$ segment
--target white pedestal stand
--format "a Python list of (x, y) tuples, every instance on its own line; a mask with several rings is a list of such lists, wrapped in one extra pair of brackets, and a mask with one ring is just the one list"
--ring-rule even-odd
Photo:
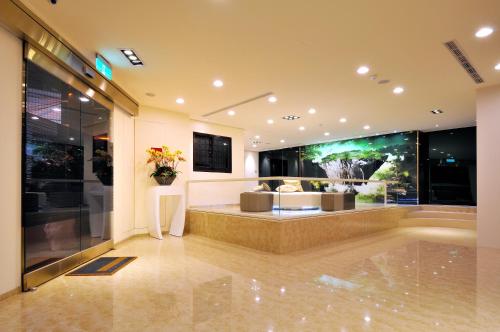
[(181, 237), (183, 235), (185, 220), (185, 191), (183, 187), (173, 186), (158, 186), (150, 187), (146, 203), (146, 211), (148, 211), (149, 217), (148, 223), (149, 227), (149, 234), (153, 237), (161, 240), (163, 239), (160, 221), (160, 199), (165, 196), (169, 199), (177, 198), (177, 204), (172, 205), (174, 210), (172, 214), (172, 219), (170, 223), (170, 227), (169, 234), (175, 236)]

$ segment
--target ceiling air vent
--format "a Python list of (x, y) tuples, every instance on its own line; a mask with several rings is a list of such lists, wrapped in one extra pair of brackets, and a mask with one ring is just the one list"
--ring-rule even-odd
[(477, 71), (469, 61), (465, 55), (459, 47), (455, 41), (450, 41), (443, 44), (448, 48), (448, 49), (461, 65), (467, 72), (476, 83), (479, 84), (483, 83), (484, 81)]

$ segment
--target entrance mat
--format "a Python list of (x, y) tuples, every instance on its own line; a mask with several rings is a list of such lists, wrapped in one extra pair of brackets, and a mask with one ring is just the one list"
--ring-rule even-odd
[(101, 257), (65, 275), (67, 276), (108, 276), (112, 275), (119, 270), (124, 267), (137, 258), (138, 257)]

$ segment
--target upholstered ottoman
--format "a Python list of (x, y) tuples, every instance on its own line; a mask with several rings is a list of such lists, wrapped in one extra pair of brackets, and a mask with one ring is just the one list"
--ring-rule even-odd
[(321, 209), (324, 211), (337, 211), (355, 209), (355, 195), (352, 193), (332, 193), (324, 192), (321, 196)]
[(272, 211), (273, 207), (273, 194), (270, 192), (245, 192), (240, 194), (240, 210), (244, 212), (263, 212)]

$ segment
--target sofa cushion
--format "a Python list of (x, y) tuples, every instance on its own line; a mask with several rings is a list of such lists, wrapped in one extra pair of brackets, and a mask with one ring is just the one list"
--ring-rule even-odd
[(293, 185), (285, 184), (286, 185), (282, 185), (276, 188), (276, 191), (282, 193), (292, 193), (298, 191), (297, 187)]
[(283, 180), (285, 185), (291, 185), (296, 187), (298, 192), (302, 192), (304, 191), (302, 187), (301, 182), (300, 180)]

